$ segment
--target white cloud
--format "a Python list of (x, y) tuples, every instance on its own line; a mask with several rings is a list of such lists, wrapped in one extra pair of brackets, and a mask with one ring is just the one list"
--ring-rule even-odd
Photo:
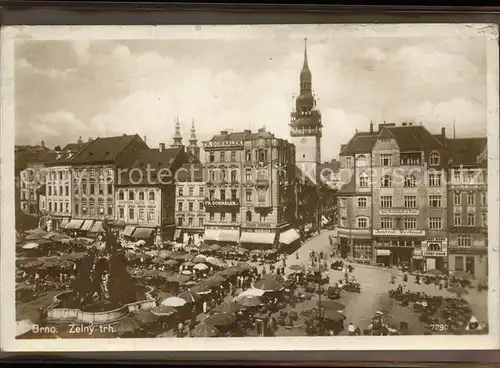
[(90, 60), (92, 56), (90, 53), (90, 41), (88, 40), (83, 39), (81, 40), (77, 40), (71, 41), (71, 46), (77, 57), (78, 61), (81, 65), (87, 65)]
[(75, 136), (72, 140), (76, 140), (79, 135), (88, 135), (88, 127), (71, 112), (63, 110), (34, 116), (32, 120), (28, 123), (30, 135), (42, 137), (45, 142), (51, 142), (54, 144), (60, 144), (57, 139), (61, 134), (61, 132), (71, 132), (71, 134)]

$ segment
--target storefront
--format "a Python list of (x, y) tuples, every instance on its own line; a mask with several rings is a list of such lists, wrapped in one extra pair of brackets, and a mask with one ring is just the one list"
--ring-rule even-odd
[(371, 263), (372, 261), (373, 250), (372, 249), (372, 239), (359, 239), (355, 238), (353, 241), (353, 259), (358, 262), (365, 263)]
[(132, 238), (135, 240), (144, 240), (150, 246), (153, 242), (154, 235), (155, 231), (155, 228), (139, 227), (137, 227), (132, 234)]
[(487, 279), (488, 261), (487, 248), (465, 248), (461, 249), (457, 248), (449, 248), (448, 262), (450, 274), (456, 271), (463, 271), (469, 274), (476, 279)]
[(430, 271), (435, 269), (444, 272), (447, 268), (447, 250), (448, 242), (446, 238), (442, 237), (436, 238), (428, 238), (421, 243), (422, 249), (422, 253), (424, 261), (424, 272)]
[[(425, 234), (425, 230), (387, 230), (377, 229), (372, 232), (376, 242), (377, 254), (377, 263), (383, 263), (388, 266), (404, 266), (411, 267), (413, 260), (413, 253), (414, 249), (421, 249)], [(385, 251), (383, 256), (378, 254), (380, 249)], [(387, 251), (391, 254), (387, 257)], [(379, 257), (383, 257), (383, 259), (378, 259)]]
[(207, 244), (232, 245), (236, 245), (239, 240), (239, 231), (238, 227), (230, 227), (208, 226), (205, 227), (204, 240)]
[(203, 243), (203, 232), (186, 231), (185, 230), (180, 238), (184, 244), (189, 245), (193, 245), (198, 246)]
[(349, 254), (351, 253), (351, 240), (349, 236), (344, 235), (340, 235), (339, 238), (340, 257), (344, 259), (348, 258)]
[(65, 229), (69, 234), (73, 236), (77, 236), (80, 229), (84, 222), (84, 220), (75, 219), (71, 219), (73, 220), (69, 221), (65, 228)]
[(422, 253), (422, 249), (418, 247), (415, 247), (413, 251), (412, 263), (410, 269), (414, 271), (424, 272), (424, 258)]
[(275, 246), (276, 234), (277, 233), (263, 230), (252, 230), (248, 229), (241, 233), (240, 242), (241, 246), (248, 249), (270, 249)]
[(279, 233), (279, 242), (280, 248), (293, 248), (296, 244), (300, 243), (300, 235), (299, 233), (296, 229), (292, 228)]

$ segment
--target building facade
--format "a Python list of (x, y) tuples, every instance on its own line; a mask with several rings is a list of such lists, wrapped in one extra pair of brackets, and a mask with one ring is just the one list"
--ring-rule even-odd
[(204, 142), (207, 196), (205, 207), (206, 212), (205, 241), (245, 246), (254, 248), (279, 246), (281, 242), (279, 235), (292, 227), (295, 217), (294, 187), (295, 161), (293, 145), (282, 139), (277, 138), (263, 128), (253, 134), (249, 129), (238, 133), (223, 131), (209, 141)]
[(487, 187), (487, 163), (485, 155), (487, 143), (487, 138), (465, 138), (450, 140), (450, 167), (448, 179), (449, 185), (448, 198), (449, 204), (448, 215), (450, 219), (449, 228), (449, 271), (463, 271), (477, 278), (483, 279), (487, 277), (488, 261), (488, 237), (487, 212), (488, 208)]
[(193, 244), (197, 246), (203, 243), (203, 239), (205, 230), (205, 219), (206, 215), (205, 208), (205, 201), (207, 195), (203, 172), (203, 166), (200, 162), (193, 164), (185, 164), (178, 171), (176, 183), (176, 202), (175, 211), (176, 229), (174, 237), (174, 241), (180, 241), (186, 244)]

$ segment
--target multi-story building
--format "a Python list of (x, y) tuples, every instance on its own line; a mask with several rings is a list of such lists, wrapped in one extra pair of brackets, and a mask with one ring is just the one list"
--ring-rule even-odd
[(160, 149), (142, 149), (135, 154), (128, 163), (122, 163), (119, 181), (115, 186), (115, 207), (116, 219), (126, 225), (122, 234), (126, 237), (137, 240), (141, 239), (150, 243), (167, 239), (172, 239), (174, 232), (175, 177), (178, 169), (188, 161), (188, 156), (182, 147), (165, 149), (164, 144), (160, 144)]
[(323, 225), (336, 223), (337, 213), (337, 192), (342, 188), (340, 177), (340, 161), (334, 159), (328, 162), (325, 162), (319, 165), (321, 184), (321, 193), (320, 197), (322, 198), (323, 206), (322, 215), (323, 213), (322, 224)]
[(65, 229), (72, 233), (85, 232), (96, 233), (102, 225), (102, 220), (115, 220), (115, 185), (119, 183), (123, 173), (131, 172), (128, 168), (140, 151), (150, 149), (138, 135), (124, 135), (122, 136), (96, 138), (71, 158), (71, 168), (73, 204), (71, 211), (72, 217)]
[(85, 144), (80, 137), (77, 143), (69, 144), (65, 146), (62, 150), (58, 151), (56, 159), (46, 164), (45, 171), (45, 192), (46, 204), (44, 210), (45, 214), (44, 219), (45, 226), (50, 230), (55, 231), (62, 229), (67, 225), (70, 219), (73, 205), (73, 184), (71, 166), (72, 157), (82, 149), (84, 148)]
[(186, 244), (193, 244), (198, 246), (203, 242), (205, 219), (206, 214), (204, 206), (207, 195), (203, 172), (203, 166), (200, 162), (193, 164), (184, 164), (178, 171), (176, 181), (176, 204), (175, 209), (176, 229), (174, 237), (175, 241), (180, 240)]
[(341, 149), (341, 165), (347, 175), (351, 176), (351, 180), (339, 192), (340, 224), (339, 234), (342, 256), (389, 265), (408, 264), (415, 268), (426, 270), (437, 268), (443, 270), (447, 267), (447, 188), (446, 184), (447, 156), (447, 142), (444, 128), (441, 135), (433, 135), (421, 125), (403, 123), (400, 127), (393, 124), (380, 124), (378, 131), (374, 131), (372, 122), (369, 132), (357, 133), (349, 143)]
[(450, 156), (450, 167), (448, 181), (449, 197), (448, 201), (449, 233), (448, 258), (450, 271), (464, 271), (477, 278), (486, 278), (488, 265), (488, 239), (487, 212), (488, 208), (487, 189), (487, 165), (486, 154), (487, 138), (462, 138), (449, 140)]
[[(242, 132), (230, 132), (226, 130), (215, 136), (210, 141), (204, 142), (207, 194), (205, 209), (207, 213), (205, 228), (205, 241), (212, 241), (229, 244), (241, 244), (247, 247), (270, 247), (281, 243), (288, 244), (298, 239), (289, 240), (299, 235), (291, 228), (295, 218), (294, 185), (295, 165), (294, 146), (282, 139), (277, 138), (263, 128), (256, 133), (246, 130)], [(282, 235), (287, 231), (287, 235)]]

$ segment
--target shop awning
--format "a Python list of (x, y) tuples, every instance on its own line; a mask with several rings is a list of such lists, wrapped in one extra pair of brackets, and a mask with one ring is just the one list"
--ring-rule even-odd
[(94, 222), (93, 220), (85, 220), (81, 228), (79, 229), (82, 231), (89, 231), (91, 229)]
[(386, 249), (378, 249), (376, 255), (379, 256), (390, 256), (391, 254), (390, 250)]
[(218, 241), (219, 239), (219, 230), (210, 229), (206, 229), (204, 235), (204, 240), (207, 241)]
[(220, 230), (219, 234), (219, 238), (218, 240), (222, 242), (233, 242), (237, 243), (239, 238), (239, 230)]
[(276, 234), (274, 233), (243, 232), (241, 235), (240, 242), (243, 243), (266, 244), (273, 244), (276, 236)]
[(141, 239), (149, 239), (151, 236), (154, 230), (153, 228), (149, 228), (139, 227), (134, 231), (133, 236), (134, 238)]
[(68, 225), (69, 221), (69, 219), (63, 219), (60, 224), (59, 227), (60, 228), (64, 228)]
[(135, 227), (133, 226), (126, 226), (123, 232), (123, 235), (126, 236), (132, 236), (133, 231), (134, 233)]
[(295, 241), (300, 239), (300, 235), (294, 228), (287, 230), (280, 234), (279, 241), (280, 243), (289, 244), (293, 243)]
[(85, 220), (78, 220), (74, 219), (70, 221), (65, 228), (71, 230), (78, 230), (83, 225), (84, 221)]
[(103, 225), (102, 221), (95, 221), (93, 226), (92, 227), (89, 231), (93, 233), (97, 233), (101, 231), (103, 229)]
[(180, 229), (176, 229), (174, 235), (174, 240), (178, 239), (181, 235), (182, 230)]

